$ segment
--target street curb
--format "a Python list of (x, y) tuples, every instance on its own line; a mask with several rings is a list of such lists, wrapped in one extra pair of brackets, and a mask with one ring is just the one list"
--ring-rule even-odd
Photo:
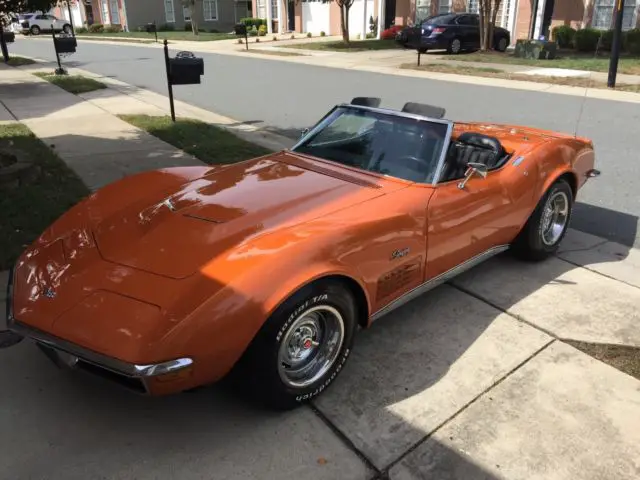
[[(176, 112), (176, 118), (193, 118), (226, 130), (242, 139), (256, 144), (273, 151), (278, 151), (287, 149), (294, 145), (296, 140), (270, 132), (263, 128), (247, 124), (228, 117), (223, 116), (179, 100), (174, 100)], [(104, 76), (75, 67), (68, 67), (69, 73), (80, 75), (97, 80), (105, 84), (109, 88), (146, 104), (155, 106), (169, 115), (169, 101), (166, 96), (152, 91), (137, 87), (113, 78)], [(45, 68), (56, 64), (37, 57), (22, 55), (39, 63)], [(81, 95), (77, 95), (82, 99), (91, 103), (91, 99)]]
[[(309, 54), (305, 50), (295, 49), (306, 55), (298, 56), (281, 56), (261, 54), (253, 51), (253, 56), (264, 60), (279, 61), (309, 65), (321, 68), (328, 68), (344, 70), (357, 70), (373, 73), (425, 79), (499, 88), (503, 88), (582, 97), (586, 98), (631, 103), (640, 103), (640, 94), (631, 92), (617, 91), (610, 91), (606, 89), (568, 86), (539, 82), (531, 82), (524, 80), (511, 80), (455, 74), (409, 70), (403, 70), (397, 67), (386, 67), (358, 64), (358, 58), (353, 58), (354, 64), (342, 65), (329, 65), (316, 63), (313, 59), (317, 57), (330, 58), (333, 52), (329, 52), (325, 55)], [(196, 42), (188, 42), (191, 52), (223, 55), (238, 56), (247, 55), (241, 51), (209, 50), (198, 49)], [(153, 43), (149, 44), (126, 42), (95, 41), (94, 43), (110, 44), (125, 46), (138, 46), (152, 48), (162, 47), (161, 43)], [(278, 50), (287, 46), (263, 45), (269, 49)], [(180, 42), (174, 42), (173, 47), (180, 48)]]

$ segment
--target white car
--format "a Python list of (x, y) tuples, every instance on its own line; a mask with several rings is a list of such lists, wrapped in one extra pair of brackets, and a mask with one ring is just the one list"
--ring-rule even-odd
[(21, 33), (26, 34), (38, 35), (42, 32), (52, 32), (52, 24), (54, 32), (63, 32), (69, 34), (72, 32), (71, 26), (68, 20), (64, 19), (59, 19), (51, 14), (20, 14), (18, 18), (18, 25), (17, 27)]

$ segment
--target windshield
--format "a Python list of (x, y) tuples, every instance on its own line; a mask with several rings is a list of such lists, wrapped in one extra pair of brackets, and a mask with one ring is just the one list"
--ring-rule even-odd
[(432, 183), (437, 166), (442, 153), (447, 135), (448, 123), (417, 119), (352, 107), (338, 107), (323, 120), (308, 137), (295, 147), (293, 151), (307, 154), (364, 170), (415, 182)]

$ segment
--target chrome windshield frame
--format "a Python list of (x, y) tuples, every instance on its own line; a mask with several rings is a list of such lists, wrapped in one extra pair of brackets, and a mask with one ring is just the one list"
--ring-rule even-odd
[(289, 149), (294, 152), (310, 137), (314, 135), (327, 126), (327, 121), (337, 109), (347, 109), (364, 111), (415, 120), (419, 121), (446, 125), (447, 127), (441, 153), (430, 181), (420, 182), (412, 182), (417, 184), (435, 186), (440, 179), (453, 133), (454, 122), (449, 120), (434, 118), (390, 109), (342, 103), (335, 106), (328, 112), (311, 128)]

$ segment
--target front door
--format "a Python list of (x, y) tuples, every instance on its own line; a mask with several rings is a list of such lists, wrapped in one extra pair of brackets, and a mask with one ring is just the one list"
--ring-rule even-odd
[(435, 191), (428, 204), (427, 255), (426, 278), (429, 279), (442, 274), (472, 258), (496, 247), (507, 245), (513, 241), (529, 212), (531, 205), (530, 177), (527, 171), (527, 165), (514, 165), (510, 158), (504, 165), (494, 170), (490, 170), (485, 178), (474, 176), (462, 188), (458, 187), (463, 177), (464, 168), (459, 169), (435, 187)]

